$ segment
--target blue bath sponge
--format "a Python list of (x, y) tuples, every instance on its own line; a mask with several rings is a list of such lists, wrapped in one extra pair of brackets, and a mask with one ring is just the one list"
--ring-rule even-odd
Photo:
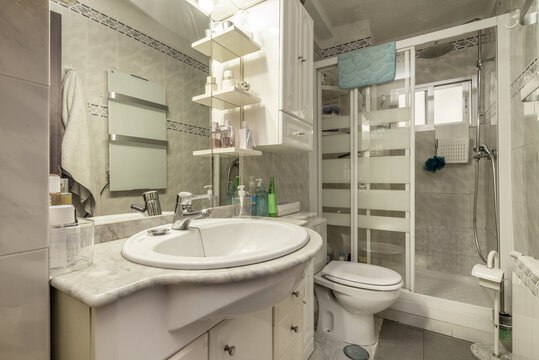
[(423, 168), (425, 170), (434, 173), (438, 170), (441, 170), (445, 165), (445, 158), (440, 156), (433, 156), (425, 161)]

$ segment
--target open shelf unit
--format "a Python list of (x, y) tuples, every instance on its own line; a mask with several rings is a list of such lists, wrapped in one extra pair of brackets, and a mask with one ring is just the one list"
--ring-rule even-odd
[(246, 149), (235, 148), (231, 147), (232, 148), (221, 148), (209, 149), (193, 151), (193, 156), (198, 156), (209, 157), (213, 155), (234, 156), (236, 157), (241, 156), (261, 156), (262, 152), (261, 151)]
[(206, 37), (193, 43), (192, 42), (192, 47), (205, 55), (210, 57), (219, 62), (226, 62), (255, 52), (261, 49), (260, 45), (257, 43), (246, 34), (235, 26), (232, 26), (219, 33), (215, 34), (211, 37)]
[(211, 94), (205, 94), (194, 96), (191, 100), (197, 103), (220, 110), (224, 110), (239, 107), (256, 104), (261, 102), (261, 99), (254, 95), (237, 87), (231, 87), (216, 91)]

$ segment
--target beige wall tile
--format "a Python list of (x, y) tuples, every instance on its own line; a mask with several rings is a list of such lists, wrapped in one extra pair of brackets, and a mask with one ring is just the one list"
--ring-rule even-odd
[(2, 11), (0, 15), (0, 47), (2, 51), (0, 58), (0, 74), (14, 77), (46, 85), (49, 85), (49, 0), (21, 0), (17, 1), (7, 0), (0, 0), (0, 7)]
[(3, 189), (0, 193), (0, 254), (1, 255), (47, 247), (48, 219), (48, 160), (49, 154), (48, 131), (48, 87), (10, 78), (0, 75), (0, 163), (2, 167), (0, 174), (0, 183)]
[(48, 249), (42, 249), (34, 251), (0, 257), (0, 290), (0, 341), (0, 359), (19, 360), (48, 360), (50, 355), (49, 336), (49, 295), (48, 272)]

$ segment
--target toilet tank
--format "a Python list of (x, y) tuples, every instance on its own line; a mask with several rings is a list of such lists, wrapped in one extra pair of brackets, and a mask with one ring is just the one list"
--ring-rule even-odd
[(327, 262), (327, 220), (323, 218), (313, 218), (312, 221), (312, 230), (316, 231), (322, 238), (323, 242), (322, 248), (318, 252), (313, 259), (313, 270), (314, 274), (318, 273), (323, 269)]

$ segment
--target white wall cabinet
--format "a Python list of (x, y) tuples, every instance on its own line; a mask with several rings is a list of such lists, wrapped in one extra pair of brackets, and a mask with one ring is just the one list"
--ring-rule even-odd
[(263, 150), (272, 151), (301, 150), (312, 151), (313, 125), (313, 54), (313, 21), (299, 0), (268, 0), (249, 9), (255, 37), (262, 47), (262, 51), (244, 57), (244, 78), (262, 100), (261, 104), (245, 108), (244, 117), (254, 131), (256, 145)]

